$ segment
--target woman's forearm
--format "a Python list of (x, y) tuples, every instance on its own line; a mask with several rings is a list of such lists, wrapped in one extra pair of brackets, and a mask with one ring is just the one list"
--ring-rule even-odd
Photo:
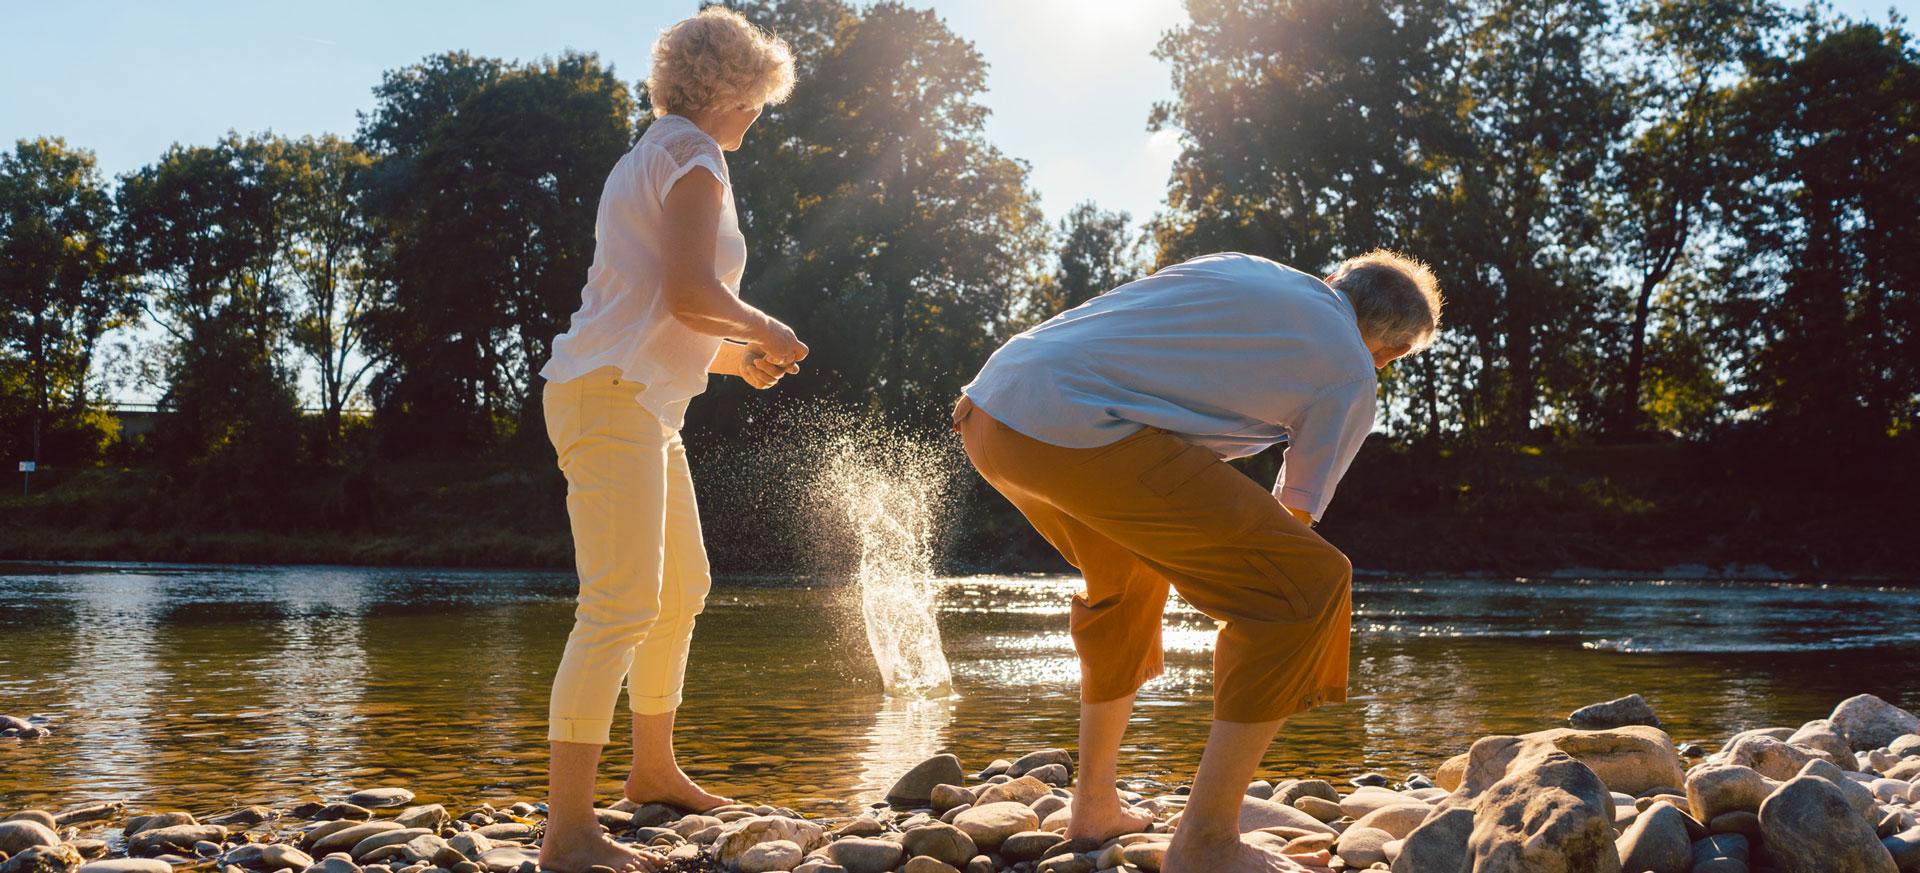
[(739, 375), (742, 370), (747, 347), (739, 343), (728, 342), (723, 344), (710, 364), (708, 370), (709, 374), (732, 375)]
[(667, 290), (669, 311), (676, 319), (698, 333), (749, 342), (760, 342), (766, 335), (770, 318), (758, 309), (734, 297), (720, 282), (712, 281), (684, 280), (669, 283)]

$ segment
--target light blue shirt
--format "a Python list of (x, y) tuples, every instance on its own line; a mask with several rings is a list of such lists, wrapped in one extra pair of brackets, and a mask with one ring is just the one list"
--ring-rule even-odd
[(1199, 257), (1112, 290), (1014, 337), (992, 355), (965, 393), (980, 409), (1020, 433), (1068, 449), (1110, 445), (1147, 425), (1176, 433), (1229, 459), (1255, 454), (1283, 441), (1288, 444), (1274, 492), (1281, 503), (1319, 518), (1375, 420), (1376, 371), (1347, 298), (1315, 277), (1266, 259), (1235, 252)]

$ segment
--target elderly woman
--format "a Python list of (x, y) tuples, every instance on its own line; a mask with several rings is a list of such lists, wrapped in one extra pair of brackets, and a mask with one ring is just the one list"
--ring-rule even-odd
[(592, 804), (595, 775), (624, 679), (632, 712), (633, 766), (625, 785), (626, 798), (704, 812), (727, 801), (698, 787), (676, 764), (671, 738), (695, 619), (711, 584), (686, 454), (679, 433), (689, 401), (705, 389), (709, 374), (734, 375), (763, 390), (797, 369), (808, 350), (788, 326), (738, 299), (746, 255), (724, 152), (737, 149), (766, 104), (784, 101), (794, 82), (789, 47), (732, 11), (714, 6), (665, 30), (653, 47), (648, 89), (657, 118), (607, 177), (598, 208), (595, 255), (579, 307), (543, 369), (545, 421), (568, 485), (567, 501), (580, 584), (575, 622), (551, 689), (549, 819), (539, 862), (544, 869), (581, 873), (594, 866), (650, 871), (665, 866), (655, 854), (614, 842), (602, 834)]

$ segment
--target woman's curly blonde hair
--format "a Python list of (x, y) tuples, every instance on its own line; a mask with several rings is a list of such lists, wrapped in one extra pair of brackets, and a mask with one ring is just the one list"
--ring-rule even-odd
[(712, 5), (664, 30), (652, 48), (652, 66), (645, 84), (656, 116), (670, 114), (688, 115), (716, 108), (737, 108), (785, 101), (795, 81), (793, 55), (787, 43), (753, 24), (735, 10)]

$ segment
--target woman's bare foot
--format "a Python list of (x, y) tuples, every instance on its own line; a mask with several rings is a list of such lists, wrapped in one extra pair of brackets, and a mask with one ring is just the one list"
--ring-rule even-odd
[(1121, 803), (1117, 795), (1105, 800), (1091, 799), (1083, 795), (1074, 798), (1070, 805), (1071, 817), (1065, 834), (1069, 840), (1090, 840), (1101, 844), (1120, 835), (1145, 832), (1153, 822), (1153, 817), (1148, 811), (1126, 806)]
[(1325, 852), (1304, 856), (1290, 856), (1282, 852), (1285, 841), (1269, 834), (1249, 834), (1244, 839), (1238, 834), (1211, 835), (1194, 832), (1177, 832), (1161, 865), (1161, 873), (1319, 873), (1332, 858)]
[(669, 773), (662, 774), (631, 772), (624, 785), (624, 798), (635, 804), (660, 803), (697, 813), (701, 813), (731, 803), (731, 799), (708, 792), (702, 789), (675, 765)]
[(560, 873), (587, 873), (594, 866), (605, 866), (621, 873), (655, 873), (666, 868), (665, 860), (654, 852), (618, 843), (599, 831), (597, 824), (593, 830), (577, 833), (547, 831), (539, 851), (539, 864), (542, 870)]

